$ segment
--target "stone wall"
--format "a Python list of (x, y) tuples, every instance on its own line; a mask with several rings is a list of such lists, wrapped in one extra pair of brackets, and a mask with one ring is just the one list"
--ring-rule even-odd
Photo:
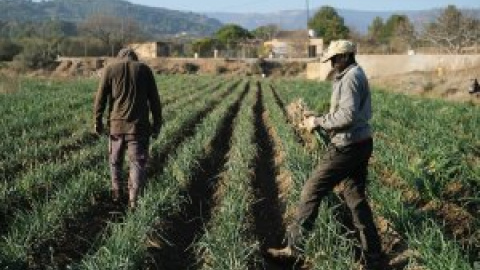
[[(449, 71), (463, 70), (468, 68), (480, 66), (480, 55), (357, 55), (357, 62), (363, 67), (369, 78), (375, 78), (389, 76), (399, 74), (404, 74), (417, 71), (433, 71), (437, 72), (441, 75), (448, 75)], [(307, 79), (314, 79), (325, 80), (330, 72), (331, 67), (329, 62), (325, 63), (316, 62), (307, 64)]]

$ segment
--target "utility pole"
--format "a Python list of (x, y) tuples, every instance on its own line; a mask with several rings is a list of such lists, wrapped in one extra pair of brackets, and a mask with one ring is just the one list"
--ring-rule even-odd
[(307, 18), (306, 16), (307, 22), (306, 24), (307, 30), (309, 29), (308, 24), (310, 16), (309, 0), (306, 0), (306, 6)]

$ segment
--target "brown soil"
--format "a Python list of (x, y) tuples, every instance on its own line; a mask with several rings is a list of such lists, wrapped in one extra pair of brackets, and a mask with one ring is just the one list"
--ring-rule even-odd
[[(258, 152), (254, 170), (255, 176), (252, 181), (253, 188), (256, 202), (252, 207), (254, 219), (254, 230), (257, 237), (260, 240), (261, 250), (265, 251), (267, 248), (276, 247), (281, 247), (286, 230), (283, 220), (283, 214), (285, 210), (285, 202), (280, 200), (280, 187), (283, 185), (278, 185), (277, 175), (279, 170), (275, 155), (275, 143), (273, 139), (269, 134), (268, 121), (268, 116), (265, 110), (263, 100), (263, 91), (260, 83), (257, 83), (257, 100), (254, 107), (255, 119), (255, 141)], [(282, 267), (266, 259), (263, 269), (283, 269)]]
[[(154, 58), (150, 59), (142, 59), (142, 61), (149, 65), (156, 74), (204, 74), (219, 75), (224, 74), (246, 76), (251, 76), (253, 75), (260, 76), (264, 74), (270, 77), (280, 77), (287, 76), (292, 77), (303, 76), (307, 64), (298, 62), (286, 62), (282, 63), (272, 62), (265, 62), (261, 59), (255, 60), (235, 60), (222, 58), (218, 59), (164, 58)], [(96, 77), (101, 75), (103, 68), (114, 60), (114, 58), (103, 57), (95, 58), (61, 58), (54, 71), (42, 70), (35, 71), (28, 73), (32, 76), (73, 77), (71, 76)], [(0, 92), (3, 92), (1, 86)]]

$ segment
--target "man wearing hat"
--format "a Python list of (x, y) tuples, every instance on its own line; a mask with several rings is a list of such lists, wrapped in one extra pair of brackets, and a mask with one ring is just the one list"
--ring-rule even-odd
[(276, 260), (289, 261), (300, 259), (303, 255), (305, 237), (313, 228), (321, 200), (341, 182), (344, 188), (341, 194), (352, 214), (354, 224), (358, 232), (363, 252), (363, 261), (368, 269), (385, 269), (380, 238), (374, 223), (371, 210), (366, 197), (368, 162), (371, 156), (373, 147), (372, 133), (369, 121), (372, 116), (370, 91), (366, 75), (355, 59), (356, 47), (354, 43), (346, 40), (332, 41), (321, 61), (325, 62), (330, 61), (335, 73), (329, 113), (319, 117), (309, 115), (305, 117), (303, 124), (310, 132), (319, 127), (330, 133), (331, 143), (328, 149), (309, 178), (303, 186), (294, 221), (289, 227), (287, 233), (288, 245), (282, 249), (269, 248), (266, 255)]
[[(118, 54), (116, 61), (107, 66), (100, 81), (94, 104), (94, 118), (95, 124), (94, 131), (98, 134), (102, 134), (104, 130), (102, 118), (108, 102), (109, 150), (113, 200), (117, 201), (121, 194), (120, 184), (122, 175), (122, 168), (125, 152), (128, 151), (129, 163), (128, 196), (130, 209), (135, 209), (139, 193), (146, 181), (146, 167), (148, 158), (149, 138), (158, 136), (162, 122), (161, 106), (160, 99), (155, 80), (151, 70), (146, 64), (139, 62), (136, 54), (131, 48), (123, 48)], [(151, 111), (153, 123), (150, 123), (149, 115)]]

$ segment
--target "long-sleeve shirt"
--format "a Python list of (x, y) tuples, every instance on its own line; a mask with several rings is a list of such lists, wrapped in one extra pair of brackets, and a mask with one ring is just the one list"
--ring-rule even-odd
[[(126, 58), (117, 61), (107, 66), (100, 81), (95, 100), (94, 107), (95, 123), (101, 123), (104, 112), (108, 103), (109, 110), (108, 114), (110, 130), (110, 134), (150, 135), (153, 132), (159, 133), (162, 122), (161, 104), (160, 99), (153, 74), (151, 70), (146, 64)], [(149, 115), (150, 111), (152, 114), (153, 123), (150, 123)]]
[(370, 91), (368, 81), (362, 68), (356, 64), (352, 64), (339, 74), (335, 78), (331, 100), (329, 113), (315, 119), (315, 124), (321, 126), (331, 134), (331, 142), (337, 146), (345, 146), (368, 138), (372, 136), (371, 128), (368, 121), (372, 118), (371, 99)]

